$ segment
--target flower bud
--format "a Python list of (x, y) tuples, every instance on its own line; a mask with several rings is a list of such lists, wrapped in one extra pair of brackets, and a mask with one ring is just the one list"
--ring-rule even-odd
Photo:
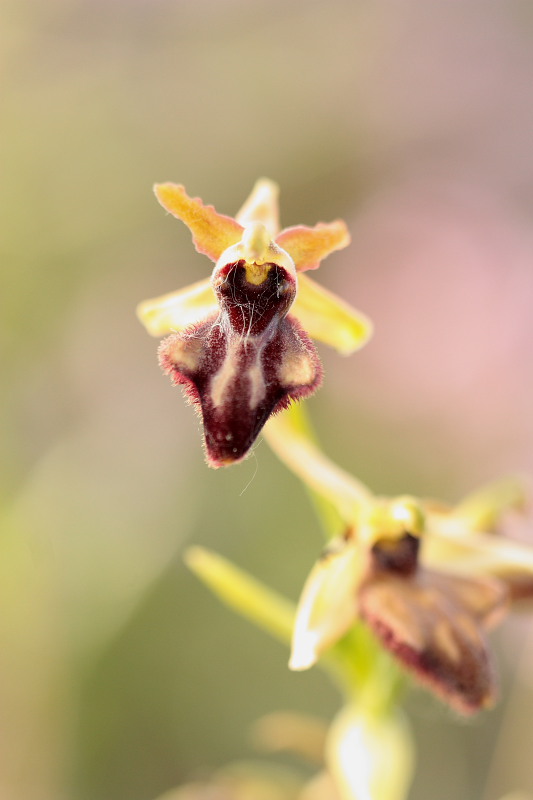
[(414, 754), (410, 730), (404, 718), (398, 714), (375, 715), (361, 708), (349, 706), (338, 715), (329, 732), (326, 750), (326, 759), (341, 800), (405, 800), (410, 786), (414, 763)]

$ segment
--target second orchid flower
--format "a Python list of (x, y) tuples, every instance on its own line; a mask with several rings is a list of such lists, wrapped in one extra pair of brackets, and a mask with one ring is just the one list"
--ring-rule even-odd
[(295, 670), (307, 669), (361, 619), (380, 642), (411, 675), (462, 714), (470, 714), (493, 704), (496, 694), (495, 668), (485, 633), (502, 620), (512, 603), (533, 597), (533, 549), (491, 532), (505, 512), (523, 505), (525, 494), (521, 481), (509, 479), (485, 488), (450, 510), (439, 503), (406, 496), (395, 498), (377, 497), (353, 477), (329, 460), (319, 449), (308, 432), (300, 409), (294, 408), (268, 423), (265, 436), (272, 449), (311, 489), (334, 506), (345, 532), (332, 540), (312, 570), (303, 589), (296, 616), (290, 665)]

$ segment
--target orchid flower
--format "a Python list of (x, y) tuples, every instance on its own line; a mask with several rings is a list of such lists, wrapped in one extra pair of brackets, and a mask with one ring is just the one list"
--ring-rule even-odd
[(269, 415), (314, 392), (322, 381), (322, 367), (310, 336), (335, 347), (341, 354), (349, 354), (365, 344), (372, 331), (368, 319), (302, 273), (316, 268), (326, 256), (350, 243), (346, 225), (340, 220), (312, 227), (298, 226), (279, 231), (277, 198), (278, 188), (271, 180), (259, 179), (250, 196), (234, 219), (218, 213), (214, 208), (188, 196), (182, 186), (169, 183), (155, 185), (155, 193), (162, 206), (189, 227), (196, 249), (216, 263), (211, 277), (179, 291), (140, 303), (137, 316), (153, 336), (168, 335), (159, 348), (160, 364), (175, 384), (182, 385), (189, 400), (199, 409), (203, 419), (207, 462), (214, 467), (229, 465), (245, 458)]
[(376, 497), (364, 486), (325, 457), (306, 431), (297, 408), (293, 408), (269, 422), (265, 430), (266, 439), (277, 454), (310, 488), (334, 505), (344, 525), (345, 534), (332, 540), (312, 570), (303, 589), (296, 614), (290, 663), (291, 669), (308, 669), (360, 619), (368, 626), (381, 643), (411, 675), (462, 714), (470, 714), (493, 703), (496, 693), (495, 670), (486, 635), (488, 630), (501, 621), (512, 602), (533, 596), (533, 549), (481, 528), (480, 523), (494, 528), (503, 513), (523, 503), (523, 491), (518, 481), (503, 481), (449, 509), (437, 503), (409, 497), (389, 498)]

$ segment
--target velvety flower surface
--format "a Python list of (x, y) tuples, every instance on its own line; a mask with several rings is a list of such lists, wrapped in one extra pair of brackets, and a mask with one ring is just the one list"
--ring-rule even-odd
[(188, 196), (182, 186), (168, 183), (155, 186), (156, 195), (163, 207), (189, 227), (196, 249), (216, 263), (211, 278), (180, 291), (141, 303), (137, 310), (141, 321), (153, 336), (170, 335), (160, 344), (159, 355), (161, 366), (174, 382), (183, 386), (189, 399), (200, 409), (203, 418), (207, 461), (213, 467), (231, 464), (246, 456), (269, 415), (310, 394), (320, 385), (323, 370), (310, 336), (334, 346), (344, 355), (365, 344), (372, 330), (368, 319), (301, 273), (318, 267), (324, 257), (349, 244), (349, 234), (342, 220), (313, 227), (299, 226), (279, 231), (276, 184), (260, 179), (235, 219), (218, 213), (214, 208)]
[[(497, 689), (494, 668), (486, 633), (503, 618), (512, 601), (533, 595), (533, 550), (495, 534), (478, 530), (479, 521), (494, 523), (507, 506), (516, 505), (521, 493), (518, 489), (502, 494), (497, 486), (476, 496), (476, 503), (464, 502), (452, 510), (408, 497), (389, 499), (375, 497), (352, 477), (330, 462), (309, 438), (298, 421), (297, 410), (291, 410), (268, 424), (265, 437), (277, 453), (310, 487), (334, 503), (346, 527), (346, 535), (333, 540), (310, 573), (301, 596), (296, 617), (290, 666), (294, 669), (306, 669), (315, 663), (321, 653), (343, 636), (358, 619), (365, 621), (379, 640), (415, 678), (461, 713), (470, 714), (493, 703)], [(494, 513), (482, 515), (475, 512), (483, 503)]]

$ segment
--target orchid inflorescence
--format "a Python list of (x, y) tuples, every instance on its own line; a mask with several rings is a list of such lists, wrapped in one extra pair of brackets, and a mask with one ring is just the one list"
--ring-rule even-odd
[[(413, 753), (409, 727), (398, 706), (407, 675), (465, 716), (493, 705), (497, 694), (496, 670), (486, 634), (517, 604), (533, 597), (533, 550), (503, 535), (507, 513), (524, 509), (524, 482), (511, 478), (484, 488), (451, 508), (439, 501), (404, 495), (393, 498), (380, 497), (322, 454), (298, 401), (308, 397), (321, 384), (322, 367), (311, 337), (333, 346), (345, 356), (367, 343), (373, 327), (367, 318), (303, 273), (317, 267), (326, 256), (350, 243), (343, 221), (279, 230), (276, 184), (262, 178), (234, 219), (188, 196), (182, 186), (168, 183), (155, 186), (156, 196), (165, 209), (188, 225), (197, 250), (216, 262), (210, 279), (138, 305), (138, 315), (150, 334), (164, 337), (159, 349), (159, 363), (175, 384), (180, 384), (202, 415), (207, 461), (211, 467), (227, 466), (245, 458), (263, 427), (265, 439), (280, 458), (332, 512), (338, 525), (307, 579), (297, 607), (217, 555), (201, 548), (191, 548), (185, 557), (190, 568), (225, 602), (291, 646), (290, 669), (304, 670), (318, 663), (336, 680), (347, 701), (324, 739), (324, 769), (309, 786), (274, 795), (299, 800), (405, 800), (411, 780)], [(205, 787), (183, 792), (183, 798), (204, 797)], [(241, 799), (239, 780), (226, 796)]]

